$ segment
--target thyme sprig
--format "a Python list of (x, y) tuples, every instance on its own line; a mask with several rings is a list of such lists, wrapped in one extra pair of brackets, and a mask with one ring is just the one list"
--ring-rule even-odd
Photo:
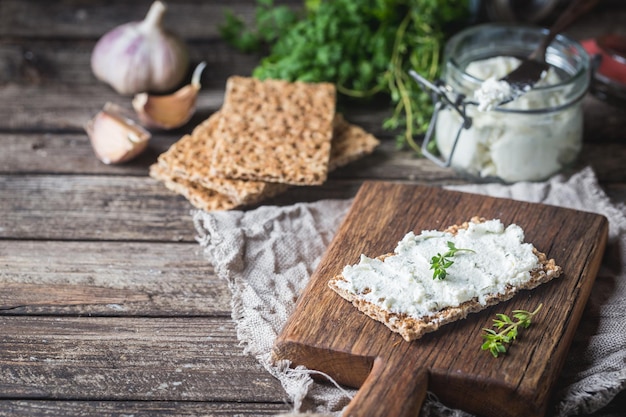
[(457, 252), (465, 251), (466, 252), (471, 252), (475, 253), (475, 251), (468, 249), (460, 248), (456, 248), (454, 242), (448, 241), (447, 244), (449, 250), (443, 254), (443, 255), (439, 253), (431, 258), (430, 264), (431, 264), (430, 270), (433, 270), (433, 279), (437, 279), (442, 280), (446, 278), (447, 274), (447, 270), (454, 262), (450, 258), (455, 256)]
[(496, 359), (499, 355), (508, 352), (504, 344), (509, 344), (517, 338), (519, 328), (528, 328), (531, 324), (531, 319), (542, 309), (542, 303), (532, 312), (521, 310), (513, 310), (513, 318), (518, 320), (515, 321), (505, 314), (496, 314), (497, 318), (493, 320), (493, 327), (501, 331), (497, 332), (492, 329), (483, 329), (485, 333), (483, 335), (484, 342), (481, 347), (482, 350), (488, 350)]

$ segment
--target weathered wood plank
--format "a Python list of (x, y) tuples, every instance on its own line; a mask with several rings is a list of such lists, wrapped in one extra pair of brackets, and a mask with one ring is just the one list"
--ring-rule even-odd
[[(389, 139), (383, 141), (381, 145), (372, 155), (331, 173), (330, 178), (335, 179), (365, 179), (372, 178), (388, 180), (397, 180), (421, 182), (431, 182), (439, 184), (465, 182), (472, 181), (472, 178), (457, 173), (454, 169), (441, 167), (427, 159), (418, 157), (414, 152), (407, 150), (396, 150), (393, 140)], [(584, 142), (580, 156), (573, 166), (565, 170), (565, 172), (574, 172), (586, 166), (591, 166), (602, 183), (626, 182), (626, 171), (624, 167), (626, 159), (626, 143)]]
[(209, 416), (213, 417), (252, 416), (274, 416), (289, 411), (289, 406), (284, 403), (245, 403), (201, 402), (175, 401), (171, 402), (147, 401), (56, 401), (4, 400), (0, 400), (0, 417), (38, 417), (48, 416), (79, 417), (92, 417), (96, 415), (100, 417), (186, 417)]
[[(113, 0), (105, 2), (98, 2), (79, 0), (65, 0), (52, 2), (44, 0), (3, 0), (0, 4), (0, 36), (41, 37), (53, 36), (59, 38), (78, 38), (97, 39), (110, 29), (124, 23), (143, 19), (153, 0), (140, 0), (129, 2), (122, 0)], [(255, 10), (256, 1), (250, 0), (210, 1), (196, 0), (167, 0), (168, 9), (164, 22), (165, 27), (177, 33), (185, 39), (207, 39), (219, 37), (218, 26), (224, 22), (224, 12), (231, 9), (247, 21), (251, 21)], [(278, 0), (276, 4), (286, 4), (301, 8), (302, 2), (297, 0)]]
[[(259, 57), (238, 54), (218, 39), (217, 27), (225, 7), (234, 8), (250, 21), (256, 0), (213, 1), (195, 0), (170, 0), (166, 25), (180, 33), (190, 45), (192, 61), (207, 60), (197, 114), (188, 126), (173, 132), (155, 132), (147, 153), (129, 164), (108, 167), (95, 159), (82, 126), (109, 100), (130, 108), (130, 98), (121, 97), (92, 76), (89, 66), (90, 53), (97, 39), (112, 26), (143, 17), (152, 0), (125, 1), (45, 0), (0, 0), (0, 142), (0, 309), (0, 357), (0, 417), (57, 415), (72, 416), (102, 415), (106, 416), (269, 415), (289, 409), (281, 386), (241, 350), (230, 315), (230, 296), (225, 283), (216, 278), (195, 240), (188, 202), (147, 177), (147, 168), (168, 146), (222, 105), (224, 80), (231, 74), (247, 75)], [(389, 138), (375, 154), (332, 174), (330, 182), (321, 187), (294, 188), (267, 203), (287, 204), (324, 198), (347, 198), (355, 194), (363, 179), (374, 178), (433, 185), (466, 182), (452, 171), (439, 168), (406, 152), (396, 152)], [(623, 111), (586, 99), (586, 145), (580, 162), (593, 165), (608, 194), (617, 201), (626, 201)], [(622, 31), (626, 10), (619, 0), (606, 0), (614, 9), (580, 22), (572, 31), (587, 38), (609, 30)], [(394, 136), (379, 127), (390, 107), (382, 103), (372, 108), (343, 103), (352, 121), (383, 138)], [(301, 0), (277, 1), (301, 6)]]
[[(214, 417), (239, 416), (243, 417), (252, 416), (274, 416), (289, 411), (289, 404), (261, 403), (223, 403), (201, 402), (182, 402), (178, 401), (168, 402), (142, 401), (43, 401), (21, 400), (0, 400), (0, 417), (40, 417), (53, 415), (67, 417), (91, 417), (95, 415), (102, 417), (127, 417), (131, 415), (135, 417), (184, 417), (209, 416)], [(593, 416), (612, 417), (623, 417), (623, 411), (626, 407), (626, 392), (622, 391), (611, 403)]]
[[(0, 133), (0, 147), (4, 152), (0, 153), (0, 173), (25, 174), (94, 174), (147, 176), (149, 166), (156, 161), (159, 154), (163, 152), (183, 135), (185, 128), (173, 133), (159, 133), (154, 135), (149, 144), (148, 150), (137, 159), (125, 164), (115, 165), (106, 165), (97, 160), (87, 136), (82, 133), (17, 133)], [(449, 171), (438, 167), (429, 161), (417, 158), (409, 151), (397, 151), (393, 139), (385, 138), (375, 153), (331, 174), (331, 178), (348, 178), (352, 177), (363, 178), (373, 177), (407, 179), (422, 175), (426, 178), (438, 177), (440, 180), (452, 176)]]
[(156, 161), (158, 156), (187, 132), (183, 128), (175, 133), (164, 134), (160, 132), (153, 135), (145, 152), (140, 156), (128, 163), (115, 165), (107, 165), (97, 159), (86, 133), (37, 133), (33, 134), (21, 133), (0, 133), (0, 173), (27, 174), (101, 174), (118, 176), (122, 175), (141, 176), (147, 176), (150, 165)]
[(155, 180), (147, 177), (83, 176), (0, 176), (0, 214), (0, 238), (26, 239), (73, 240), (194, 241), (195, 232), (190, 215), (191, 207), (185, 199), (176, 195)]
[[(96, 174), (146, 176), (150, 165), (155, 162), (159, 154), (163, 152), (192, 127), (188, 126), (174, 132), (167, 133), (159, 132), (154, 135), (146, 152), (137, 159), (128, 163), (119, 165), (105, 165), (96, 159), (86, 134), (82, 133), (5, 134), (0, 132), (0, 148), (4, 150), (0, 155), (0, 173), (49, 174)], [(397, 150), (393, 138), (384, 137), (380, 146), (373, 154), (336, 171), (330, 174), (330, 180), (377, 178), (391, 180), (409, 180), (436, 181), (440, 183), (447, 181), (458, 182), (461, 178), (451, 169), (442, 168), (424, 158), (419, 158), (411, 151), (406, 150), (402, 151)], [(602, 135), (596, 135), (584, 144), (584, 148), (574, 169), (586, 166), (593, 167), (600, 180), (605, 183), (622, 182), (626, 181), (626, 171), (623, 167), (626, 156), (626, 144), (623, 140), (618, 142), (605, 142)]]
[[(84, 131), (85, 124), (109, 101), (132, 111), (130, 98), (120, 96), (104, 84), (89, 84), (85, 85), (71, 84), (22, 85), (11, 83), (0, 87), (0, 112), (5, 115), (0, 121), (0, 131), (69, 131)], [(367, 106), (353, 106), (341, 108), (351, 120), (377, 136), (389, 136), (390, 132), (382, 129), (382, 121), (389, 113), (390, 107), (378, 105), (374, 108)], [(210, 89), (206, 86), (199, 92), (195, 115), (187, 125), (178, 130), (188, 132), (222, 106), (224, 92), (224, 83)]]
[(7, 399), (110, 400), (256, 402), (282, 402), (285, 398), (280, 383), (272, 377), (250, 356), (244, 354), (235, 335), (234, 325), (230, 319), (198, 318), (173, 319), (169, 318), (122, 318), (0, 317), (0, 326), (3, 330), (0, 340), (0, 398)]
[(624, 107), (615, 105), (609, 104), (598, 99), (591, 94), (587, 94), (583, 101), (583, 111), (584, 115), (583, 136), (586, 142), (600, 143), (615, 142), (619, 144), (626, 145), (624, 141), (624, 131), (626, 131), (626, 118), (624, 118)]
[[(116, 103), (127, 109), (131, 109), (131, 99), (119, 96), (107, 86), (102, 84), (92, 85), (57, 84), (44, 86), (8, 84), (0, 88), (0, 111), (4, 116), (0, 122), (0, 130), (34, 130), (51, 131), (60, 130), (83, 131), (86, 123), (108, 102)], [(209, 90), (204, 89), (199, 93), (197, 104), (197, 116), (202, 120), (219, 108), (223, 100), (223, 89)]]
[(38, 241), (0, 241), (0, 313), (16, 315), (35, 314), (57, 315), (160, 316), (212, 316), (231, 317), (230, 293), (225, 282), (214, 275), (212, 268), (200, 251), (200, 246), (192, 243), (98, 242)]
[[(8, 175), (0, 177), (0, 212), (4, 213), (0, 218), (0, 238), (9, 239), (92, 240), (169, 241), (194, 242), (195, 233), (190, 214), (193, 208), (188, 201), (165, 188), (162, 184), (148, 177), (58, 175), (54, 176), (34, 176)], [(293, 187), (277, 197), (263, 202), (263, 204), (290, 204), (302, 201), (315, 201), (328, 198), (348, 198), (354, 196), (364, 179), (352, 178), (347, 180), (339, 179), (330, 181), (319, 187)], [(448, 170), (440, 172), (441, 176), (426, 176), (424, 171), (416, 171), (414, 179), (396, 178), (392, 181), (434, 185), (457, 184), (467, 182)], [(624, 190), (619, 184), (610, 189), (615, 198), (623, 197)]]
[[(45, 37), (52, 35), (62, 38), (79, 38), (96, 39), (115, 26), (130, 21), (143, 19), (152, 0), (140, 0), (129, 3), (122, 0), (116, 0), (105, 2), (91, 2), (80, 0), (66, 0), (51, 2), (44, 0), (3, 0), (0, 6), (0, 36)], [(206, 1), (198, 0), (169, 0), (165, 24), (168, 28), (177, 32), (185, 39), (211, 39), (219, 36), (218, 26), (224, 22), (224, 10), (232, 10), (249, 23), (254, 16), (255, 0)], [(626, 12), (620, 0), (605, 0), (594, 12), (574, 25), (568, 32), (578, 33), (582, 36), (595, 36), (600, 33), (623, 30), (623, 23)], [(276, 0), (275, 4), (286, 4), (296, 8), (302, 7), (302, 2), (297, 0)]]
[[(66, 40), (34, 39), (7, 40), (0, 38), (0, 85), (11, 82), (23, 85), (36, 85), (62, 83), (71, 84), (94, 84), (99, 83), (92, 72), (90, 64), (91, 54), (96, 41)], [(235, 74), (244, 75), (249, 75), (258, 62), (259, 57), (254, 54), (244, 54), (238, 52), (220, 40), (201, 41), (189, 42), (190, 58), (193, 66), (197, 63), (203, 61), (207, 63), (201, 79), (204, 86), (210, 88), (221, 87), (228, 76)]]
[[(57, 131), (84, 132), (84, 125), (108, 102), (112, 102), (131, 110), (130, 98), (119, 96), (107, 86), (100, 84), (77, 85), (67, 84), (41, 85), (42, 86), (28, 85), (24, 86), (11, 83), (0, 88), (0, 113), (6, 116), (0, 119), (0, 131), (43, 131), (47, 133)], [(622, 117), (623, 109), (603, 103), (590, 96), (585, 99), (585, 119), (584, 136), (586, 142), (601, 143), (613, 142), (625, 145), (622, 136), (626, 126), (626, 119)], [(385, 138), (394, 136), (394, 132), (382, 129), (382, 122), (389, 113), (389, 107), (382, 103), (372, 106), (368, 105), (340, 104), (340, 108), (351, 122), (357, 124), (377, 136)], [(203, 89), (199, 94), (196, 113), (193, 119), (184, 127), (168, 135), (192, 131), (194, 127), (221, 107), (224, 93), (223, 83), (216, 87)]]

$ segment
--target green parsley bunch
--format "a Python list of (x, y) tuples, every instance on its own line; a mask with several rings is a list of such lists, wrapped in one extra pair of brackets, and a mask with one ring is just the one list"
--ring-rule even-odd
[(420, 148), (414, 142), (414, 136), (425, 131), (432, 112), (432, 104), (429, 96), (408, 74), (409, 69), (413, 69), (428, 79), (438, 78), (440, 69), (440, 57), (449, 24), (459, 21), (469, 15), (469, 0), (305, 0), (304, 14), (299, 15), (284, 6), (274, 6), (272, 0), (257, 0), (256, 27), (247, 29), (241, 20), (231, 14), (227, 15), (226, 24), (221, 27), (222, 37), (243, 51), (259, 50), (263, 44), (269, 46), (269, 52), (252, 74), (259, 79), (272, 78), (293, 81), (334, 82), (340, 95), (361, 99), (383, 94), (391, 98), (392, 114), (385, 121), (383, 127), (391, 130), (404, 129), (397, 142), (400, 148), (409, 144), (418, 153)]

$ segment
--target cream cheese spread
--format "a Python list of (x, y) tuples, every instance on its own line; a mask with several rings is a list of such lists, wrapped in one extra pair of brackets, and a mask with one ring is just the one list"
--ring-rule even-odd
[[(337, 285), (390, 312), (419, 318), (430, 315), (446, 307), (457, 306), (466, 301), (476, 299), (485, 306), (487, 295), (504, 292), (507, 286), (516, 286), (531, 280), (530, 271), (540, 266), (531, 244), (524, 242), (524, 231), (515, 223), (505, 227), (500, 220), (495, 219), (480, 223), (469, 223), (469, 228), (459, 230), (456, 235), (440, 231), (424, 231), (417, 235), (409, 231), (398, 244), (393, 255), (382, 260), (362, 255), (358, 264), (345, 266), (342, 273), (344, 281), (338, 281)], [(444, 253), (448, 250), (447, 242), (453, 242), (457, 248), (470, 249), (474, 252), (457, 252), (452, 259), (454, 263), (447, 268), (447, 275), (444, 280), (434, 279), (430, 261), (433, 256)]]
[(482, 83), (479, 89), (474, 92), (474, 97), (478, 104), (478, 111), (488, 111), (496, 107), (500, 103), (512, 96), (513, 92), (511, 85), (507, 82), (499, 79), (494, 76), (491, 76)]
[[(563, 81), (551, 67), (533, 89), (504, 106), (514, 112), (496, 110), (484, 111), (494, 104), (506, 88), (498, 85), (488, 89), (478, 106), (467, 106), (467, 115), (472, 118), (471, 128), (462, 130), (451, 160), (451, 166), (476, 176), (485, 177), (497, 177), (507, 182), (543, 180), (573, 162), (582, 148), (583, 117), (581, 105), (565, 106), (570, 99), (564, 94), (554, 94), (543, 91), (537, 87), (557, 85)], [(503, 77), (519, 65), (519, 60), (511, 57), (500, 56), (470, 63), (464, 72), (480, 80), (490, 83)], [(436, 125), (436, 143), (441, 154), (446, 158), (450, 158), (457, 132), (462, 124), (461, 116), (454, 110), (447, 108), (440, 111)]]

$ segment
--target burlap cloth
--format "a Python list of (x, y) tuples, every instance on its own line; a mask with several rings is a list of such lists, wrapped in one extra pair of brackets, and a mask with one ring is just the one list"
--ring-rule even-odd
[[(232, 295), (232, 316), (236, 323), (238, 336), (246, 352), (255, 356), (264, 367), (281, 382), (294, 411), (338, 416), (355, 391), (336, 387), (331, 383), (312, 382), (311, 371), (301, 368), (290, 369), (287, 363), (273, 364), (269, 363), (269, 353), (276, 336), (292, 311), (296, 301), (349, 208), (352, 200), (327, 200), (311, 203), (302, 203), (284, 207), (264, 206), (250, 211), (194, 212), (194, 221), (198, 234), (197, 238), (217, 274), (228, 282)], [(544, 183), (519, 183), (514, 185), (486, 184), (449, 187), (456, 190), (561, 206), (602, 214), (610, 220), (609, 242), (605, 257), (555, 391), (557, 399), (554, 409), (549, 410), (550, 415), (567, 416), (598, 411), (626, 386), (626, 207), (614, 205), (600, 188), (593, 171), (588, 168), (568, 178), (558, 176)], [(430, 395), (422, 409), (422, 416), (469, 416), (464, 412), (448, 409)]]

